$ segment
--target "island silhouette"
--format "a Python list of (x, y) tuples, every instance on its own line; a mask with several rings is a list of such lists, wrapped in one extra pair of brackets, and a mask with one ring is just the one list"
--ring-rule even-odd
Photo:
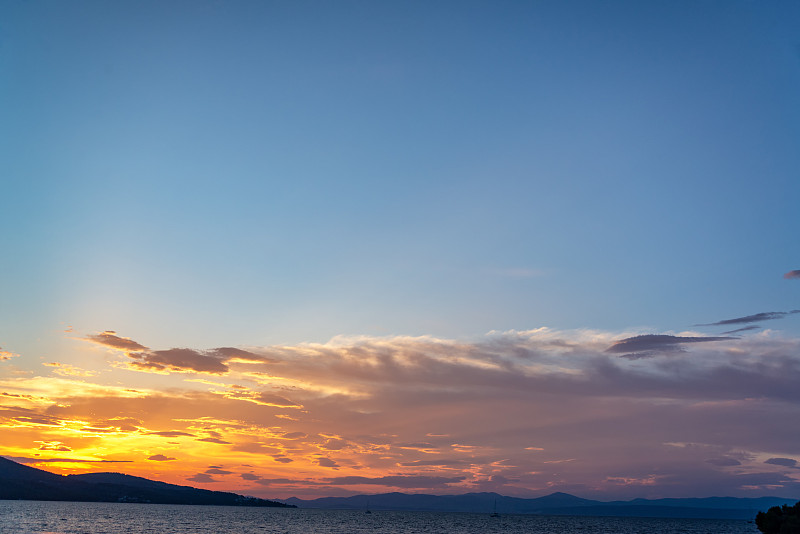
[(95, 502), (123, 502), (165, 504), (277, 507), (296, 507), (280, 502), (245, 496), (229, 492), (214, 491), (185, 486), (171, 484), (119, 473), (98, 473), (59, 475), (25, 465), (0, 457), (0, 499)]

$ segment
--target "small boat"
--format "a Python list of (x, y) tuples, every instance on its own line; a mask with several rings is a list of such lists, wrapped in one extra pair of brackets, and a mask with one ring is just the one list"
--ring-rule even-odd
[(490, 515), (490, 517), (497, 518), (501, 517), (500, 516), (500, 515), (497, 511), (496, 503), (496, 499), (495, 498), (493, 511)]

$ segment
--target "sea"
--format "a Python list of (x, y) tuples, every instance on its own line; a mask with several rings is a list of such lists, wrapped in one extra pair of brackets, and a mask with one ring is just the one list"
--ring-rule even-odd
[(130, 503), (94, 503), (0, 500), (0, 534), (136, 534), (143, 533), (166, 534), (305, 534), (309, 533), (330, 534), (368, 533), (373, 534), (484, 534), (489, 533), (522, 534), (759, 534), (753, 523), (741, 520), (588, 517), (524, 515), (503, 515), (491, 518), (490, 514), (426, 512), (339, 510), (140, 504)]

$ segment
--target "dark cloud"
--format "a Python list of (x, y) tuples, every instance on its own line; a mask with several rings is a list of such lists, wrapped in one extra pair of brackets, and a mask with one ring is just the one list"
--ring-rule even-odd
[(115, 331), (105, 331), (95, 335), (90, 335), (86, 337), (87, 340), (106, 346), (117, 349), (127, 351), (146, 351), (148, 348), (130, 339), (117, 336)]
[(11, 418), (15, 421), (22, 423), (36, 424), (40, 425), (51, 426), (60, 426), (60, 420), (43, 415), (41, 416), (18, 416)]
[(339, 466), (334, 460), (327, 458), (318, 458), (317, 461), (318, 465), (325, 467), (338, 468)]
[(743, 324), (747, 324), (770, 320), (780, 319), (788, 315), (800, 313), (800, 310), (792, 310), (788, 312), (764, 312), (742, 317), (734, 318), (711, 323), (699, 324), (694, 326), (717, 326)]
[(347, 441), (340, 439), (329, 439), (324, 443), (320, 447), (327, 450), (340, 450), (344, 448), (348, 445)]
[(294, 408), (302, 408), (302, 406), (284, 397), (277, 395), (269, 393), (261, 393), (255, 398), (261, 403), (277, 407)]
[(182, 348), (175, 348), (167, 350), (130, 353), (129, 356), (135, 360), (131, 365), (139, 369), (161, 371), (168, 370), (181, 372), (192, 371), (213, 374), (223, 374), (228, 372), (228, 367), (218, 356), (201, 352), (192, 349)]
[(742, 465), (740, 461), (733, 458), (722, 457), (724, 458), (713, 458), (705, 460), (708, 463), (720, 467), (729, 467)]
[(777, 465), (786, 467), (797, 468), (798, 461), (788, 458), (781, 458), (777, 457), (775, 458), (771, 458), (763, 462), (766, 464)]
[(783, 277), (785, 279), (800, 279), (800, 270), (793, 270), (784, 274)]
[[(227, 373), (229, 369), (225, 362), (235, 360), (256, 363), (268, 363), (272, 361), (270, 358), (244, 350), (231, 347), (223, 347), (201, 351), (187, 348), (176, 348), (154, 351), (145, 346), (130, 339), (118, 336), (115, 331), (105, 331), (98, 334), (87, 336), (85, 339), (102, 345), (124, 351), (134, 360), (130, 365), (140, 370), (161, 371), (176, 371), (181, 372), (192, 371), (213, 374), (222, 374)], [(4, 353), (0, 350), (0, 360)]]
[(400, 466), (409, 467), (435, 466), (436, 467), (463, 466), (467, 466), (471, 463), (465, 460), (453, 459), (440, 459), (438, 460), (417, 460), (409, 462), (404, 462), (399, 464)]
[(37, 450), (55, 451), (60, 452), (71, 452), (72, 450), (71, 448), (59, 443), (47, 443), (41, 445)]
[(260, 480), (260, 478), (262, 478), (257, 475), (249, 473), (243, 473), (239, 475), (242, 479), (246, 480), (255, 481)]
[(216, 467), (213, 467), (206, 470), (205, 473), (210, 474), (215, 474), (224, 475), (233, 474), (233, 472)]
[(284, 457), (273, 457), (273, 459), (277, 462), (287, 464), (285, 463), (290, 463), (294, 461), (290, 458)]
[(723, 335), (727, 335), (740, 333), (748, 331), (757, 330), (759, 330), (761, 327), (757, 325), (749, 325), (751, 326), (747, 326), (740, 328), (728, 331), (727, 331), (720, 333)]
[(157, 454), (149, 457), (146, 459), (153, 461), (172, 461), (177, 459), (173, 457), (168, 457), (162, 454)]
[(186, 479), (189, 481), (203, 483), (208, 483), (219, 482), (209, 475), (210, 474), (203, 473), (199, 473), (191, 477)]
[(647, 357), (656, 352), (679, 352), (683, 350), (681, 344), (692, 343), (705, 342), (729, 340), (735, 338), (721, 337), (686, 337), (667, 335), (650, 335), (641, 335), (621, 340), (616, 342), (605, 351), (611, 353), (631, 353), (626, 356), (633, 359), (643, 357)]
[(327, 480), (330, 484), (347, 486), (348, 485), (376, 485), (406, 488), (423, 488), (446, 487), (447, 485), (461, 482), (466, 478), (462, 476), (456, 477), (417, 476), (389, 475), (391, 476), (374, 477), (374, 478), (359, 476), (334, 477)]

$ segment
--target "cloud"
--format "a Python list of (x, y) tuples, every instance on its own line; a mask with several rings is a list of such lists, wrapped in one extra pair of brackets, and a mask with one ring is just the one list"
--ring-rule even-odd
[(232, 361), (265, 362), (265, 358), (244, 350), (228, 347), (219, 348), (202, 351), (186, 348), (175, 348), (164, 350), (152, 350), (145, 346), (128, 338), (118, 336), (116, 332), (108, 330), (94, 335), (86, 336), (86, 340), (125, 352), (133, 361), (128, 362), (129, 367), (140, 371), (161, 372), (195, 372), (221, 375), (227, 373), (229, 369), (225, 362)]
[(730, 325), (754, 323), (763, 321), (780, 319), (788, 315), (800, 313), (800, 310), (792, 310), (788, 312), (764, 312), (742, 317), (724, 320), (712, 323), (700, 324), (694, 326), (711, 326)]
[(324, 458), (318, 458), (317, 461), (318, 465), (322, 466), (323, 467), (338, 468), (340, 466), (334, 460), (327, 458), (322, 457)]
[[(523, 496), (561, 490), (588, 496), (618, 498), (641, 496), (642, 482), (650, 495), (671, 496), (729, 494), (744, 496), (800, 493), (794, 466), (764, 463), (764, 458), (795, 456), (796, 429), (784, 422), (800, 418), (800, 339), (768, 332), (741, 338), (639, 335), (635, 332), (537, 330), (497, 332), (470, 342), (429, 336), (339, 337), (329, 342), (247, 348), (256, 357), (249, 363), (232, 365), (224, 379), (187, 382), (182, 376), (158, 376), (163, 389), (131, 389), (62, 379), (0, 376), (0, 430), (5, 450), (33, 458), (42, 442), (68, 444), (70, 457), (122, 459), (128, 450), (160, 451), (165, 441), (181, 441), (179, 460), (126, 464), (126, 472), (146, 477), (156, 466), (167, 482), (185, 483), (185, 473), (203, 474), (190, 482), (206, 483), (218, 478), (218, 488), (269, 497), (350, 494), (371, 487), (433, 489), (442, 493), (494, 491)], [(207, 469), (236, 472), (244, 465), (248, 475), (216, 476)], [(107, 380), (112, 372), (142, 380), (141, 376), (114, 369), (101, 375)], [(215, 350), (191, 349), (226, 362)], [(272, 404), (252, 402), (259, 395)], [(208, 468), (209, 458), (221, 467)], [(643, 353), (670, 357), (638, 357)]]
[(302, 408), (302, 406), (284, 397), (268, 393), (261, 393), (254, 398), (262, 404), (277, 407), (294, 408)]
[(228, 372), (228, 368), (213, 351), (208, 355), (192, 349), (182, 348), (172, 348), (174, 349), (146, 352), (133, 352), (128, 355), (136, 361), (129, 363), (133, 367), (141, 370), (170, 371), (185, 372), (190, 371), (213, 374), (224, 374)]
[(173, 457), (168, 457), (162, 454), (158, 454), (150, 456), (146, 459), (153, 461), (172, 461), (177, 459)]
[(757, 325), (749, 325), (751, 326), (747, 326), (740, 328), (735, 329), (733, 330), (727, 331), (720, 333), (723, 335), (727, 335), (740, 333), (748, 331), (757, 330), (761, 329), (761, 327)]
[(204, 473), (199, 473), (185, 480), (198, 483), (214, 483), (219, 481), (214, 479), (211, 475)]
[(52, 451), (63, 452), (71, 452), (72, 450), (71, 448), (58, 441), (53, 442), (38, 442), (42, 444), (38, 448), (38, 450)]
[(18, 354), (10, 353), (12, 352), (2, 350), (2, 348), (0, 348), (0, 361), (8, 360), (8, 359), (19, 356)]
[(117, 336), (115, 331), (108, 330), (94, 335), (89, 335), (84, 339), (112, 348), (122, 350), (127, 352), (134, 351), (143, 351), (148, 350), (146, 347), (128, 338), (121, 337)]
[(51, 362), (49, 363), (43, 363), (44, 366), (54, 367), (54, 373), (63, 376), (68, 376), (87, 377), (96, 376), (98, 373), (94, 371), (88, 371), (68, 364), (64, 364), (57, 362)]
[(685, 337), (669, 335), (657, 335), (650, 334), (631, 337), (616, 342), (606, 350), (610, 353), (631, 353), (628, 357), (636, 358), (649, 356), (656, 352), (679, 352), (684, 350), (681, 346), (681, 344), (718, 341), (724, 341), (732, 339), (727, 337)]
[(254, 353), (241, 349), (229, 347), (223, 347), (210, 350), (207, 354), (228, 362), (262, 363), (271, 361), (269, 359)]
[(200, 438), (196, 440), (196, 441), (213, 443), (226, 445), (232, 443), (219, 438), (213, 437), (207, 437), (205, 438)]
[(792, 459), (788, 458), (779, 458), (770, 458), (763, 463), (768, 464), (782, 466), (786, 467), (797, 468), (798, 464), (797, 460)]
[(730, 467), (742, 465), (740, 461), (733, 458), (723, 457), (725, 458), (713, 458), (705, 460), (708, 463), (716, 466), (723, 467)]
[(394, 476), (371, 477), (353, 476), (334, 477), (326, 480), (331, 484), (347, 486), (348, 485), (376, 485), (403, 488), (430, 488), (443, 487), (463, 481), (465, 477), (413, 476)]
[(784, 274), (783, 277), (785, 279), (800, 279), (800, 270), (793, 270)]
[(471, 465), (472, 462), (464, 459), (438, 459), (436, 460), (417, 460), (410, 462), (400, 463), (401, 466), (412, 467), (432, 466), (436, 467), (455, 466), (466, 466)]
[(194, 437), (194, 435), (186, 432), (180, 431), (154, 431), (152, 432), (147, 432), (148, 435), (155, 435), (163, 437), (179, 437), (183, 436)]
[(348, 445), (346, 441), (341, 439), (337, 439), (329, 439), (321, 445), (321, 448), (328, 450), (339, 450), (343, 449)]
[(210, 474), (215, 474), (224, 475), (233, 474), (233, 472), (215, 467), (213, 467), (206, 470), (205, 473)]

